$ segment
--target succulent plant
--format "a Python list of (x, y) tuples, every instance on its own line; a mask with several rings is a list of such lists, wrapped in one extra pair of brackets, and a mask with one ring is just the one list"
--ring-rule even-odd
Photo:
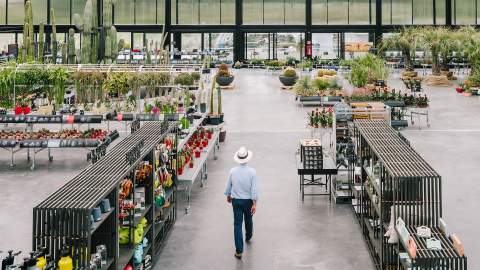
[(75, 36), (75, 30), (72, 28), (69, 29), (68, 38), (68, 44), (67, 48), (68, 54), (68, 64), (75, 64), (75, 52), (76, 54), (75, 47), (75, 39), (74, 34)]
[(42, 21), (39, 25), (39, 29), (38, 44), (38, 61), (41, 63), (45, 62), (44, 61), (44, 24)]
[(50, 11), (51, 17), (51, 22), (52, 32), (51, 41), (52, 47), (51, 52), (52, 50), (52, 55), (53, 63), (56, 63), (56, 61), (58, 49), (56, 26), (55, 13), (53, 8), (52, 7)]
[(297, 74), (295, 69), (291, 67), (286, 68), (283, 72), (283, 76), (288, 77), (297, 77)]

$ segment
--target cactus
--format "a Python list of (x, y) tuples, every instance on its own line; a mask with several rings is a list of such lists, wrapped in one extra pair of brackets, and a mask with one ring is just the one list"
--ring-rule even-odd
[(111, 38), (109, 46), (111, 47), (112, 61), (112, 62), (116, 62), (116, 61), (118, 57), (117, 37), (117, 31), (115, 27), (116, 26), (111, 26), (110, 31), (110, 38)]
[(119, 52), (124, 49), (125, 45), (125, 41), (124, 39), (120, 39), (118, 42), (118, 50)]
[(54, 65), (56, 62), (58, 51), (58, 47), (56, 31), (56, 26), (55, 13), (53, 8), (52, 7), (50, 11), (51, 17), (52, 36), (51, 38), (52, 48), (52, 58)]
[(109, 46), (111, 43), (110, 36), (108, 33), (105, 38), (105, 51), (104, 60), (105, 64), (111, 64), (112, 62), (111, 56), (112, 56), (111, 46)]
[(39, 25), (39, 29), (38, 44), (38, 61), (41, 63), (45, 62), (44, 61), (44, 24), (42, 21)]
[(68, 38), (68, 44), (67, 51), (68, 57), (68, 64), (75, 64), (75, 39), (74, 34), (75, 36), (75, 30), (72, 28), (69, 29)]
[(91, 33), (92, 37), (91, 46), (91, 63), (95, 63), (94, 64), (98, 63), (99, 42), (98, 22), (97, 17), (97, 9), (98, 11), (97, 4), (97, 0), (91, 0)]
[(30, 0), (29, 0), (25, 2), (24, 11), (24, 16), (23, 39), (23, 46), (26, 51), (26, 56), (25, 54), (23, 60), (32, 61), (35, 59), (34, 39), (33, 20), (32, 5)]
[(67, 48), (67, 43), (62, 43), (61, 46), (62, 62), (62, 64), (66, 64), (68, 60), (67, 56), (68, 56), (67, 52), (68, 46)]
[(17, 62), (19, 63), (23, 63), (24, 59), (25, 59), (26, 53), (25, 49), (23, 45), (20, 45), (18, 51), (19, 52), (17, 58)]
[(84, 11), (83, 37), (82, 47), (81, 52), (82, 50), (82, 63), (84, 64), (91, 63), (91, 55), (90, 53), (92, 49), (91, 46), (92, 34), (91, 36), (92, 24), (92, 0), (87, 0)]
[(221, 88), (218, 84), (217, 87), (217, 93), (218, 97), (217, 95), (218, 102), (217, 100), (218, 106), (218, 113), (219, 115), (222, 114), (222, 95)]
[(146, 52), (147, 56), (146, 54), (147, 60), (146, 58), (146, 63), (150, 65), (152, 63), (151, 56), (150, 48), (149, 47), (148, 42), (147, 40), (145, 48)]

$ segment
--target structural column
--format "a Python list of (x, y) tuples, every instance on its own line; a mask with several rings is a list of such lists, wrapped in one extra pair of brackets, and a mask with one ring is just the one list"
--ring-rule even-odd
[(374, 46), (377, 47), (377, 45), (381, 42), (382, 36), (382, 0), (376, 0), (376, 16), (375, 38)]
[(243, 23), (243, 0), (236, 0), (235, 3), (235, 31), (233, 35), (234, 47), (234, 62), (239, 61), (243, 61), (245, 58), (245, 36), (241, 29), (241, 27)]
[[(446, 15), (445, 13), (446, 22), (446, 26), (451, 26), (452, 24), (452, 0), (446, 0), (445, 1), (445, 5), (446, 3), (445, 9)], [(453, 0), (454, 1), (456, 0)]]
[(306, 0), (306, 11), (305, 9), (306, 27), (305, 37), (304, 46), (305, 50), (304, 53), (305, 57), (307, 54), (307, 44), (310, 43), (312, 48), (311, 48), (313, 51), (312, 36), (312, 0)]

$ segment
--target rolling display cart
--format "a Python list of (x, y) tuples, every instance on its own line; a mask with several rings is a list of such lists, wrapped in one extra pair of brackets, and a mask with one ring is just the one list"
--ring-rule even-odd
[[(91, 255), (95, 253), (95, 248), (100, 245), (105, 245), (108, 254), (107, 263), (102, 265), (102, 269), (123, 269), (128, 264), (142, 260), (148, 255), (155, 259), (176, 219), (176, 170), (175, 166), (178, 122), (146, 122), (140, 129), (112, 148), (107, 155), (88, 167), (33, 209), (33, 240), (32, 245), (34, 250), (44, 245), (55, 262), (60, 258), (60, 249), (67, 247), (72, 258), (75, 269), (87, 269), (90, 265)], [(157, 192), (158, 184), (157, 171), (160, 169), (168, 171), (173, 182), (169, 188), (164, 188), (163, 204), (158, 202)], [(169, 153), (162, 156), (167, 158), (159, 163), (156, 151), (168, 138), (174, 138)], [(142, 167), (152, 168), (149, 172), (142, 174)], [(103, 209), (106, 202), (110, 207)], [(100, 214), (99, 204), (103, 210)], [(130, 183), (127, 179), (133, 179)], [(141, 224), (142, 230), (138, 229)], [(142, 251), (139, 256), (140, 247)]]
[[(118, 131), (113, 131), (108, 134), (104, 140), (92, 139), (40, 139), (30, 140), (0, 139), (0, 147), (5, 150), (10, 151), (11, 156), (10, 165), (15, 167), (14, 159), (14, 155), (18, 152), (26, 149), (27, 153), (27, 160), (32, 160), (31, 169), (35, 169), (35, 164), (36, 154), (44, 150), (48, 150), (48, 157), (49, 161), (53, 161), (52, 149), (75, 148), (84, 148), (88, 151), (94, 150), (99, 147), (103, 149), (112, 141), (119, 137)], [(89, 130), (91, 124), (98, 124), (102, 123), (103, 115), (21, 115), (5, 114), (0, 116), (0, 123), (7, 125), (12, 124), (14, 125), (25, 124), (25, 131), (32, 133), (35, 125), (60, 125), (61, 130), (67, 125), (72, 127), (86, 125)]]
[[(354, 122), (355, 141), (358, 160), (361, 167), (362, 190), (357, 207), (359, 211), (357, 215), (372, 258), (377, 269), (447, 269), (451, 270), (462, 269), (467, 269), (467, 258), (452, 251), (452, 243), (444, 232), (440, 233), (439, 225), (442, 215), (442, 209), (441, 178), (430, 165), (426, 163), (424, 159), (410, 147), (407, 141), (385, 121), (359, 120)], [(392, 233), (394, 225), (398, 218), (403, 219), (416, 246), (416, 257), (404, 252), (406, 247), (404, 243), (397, 244), (388, 242), (390, 238), (385, 236), (386, 232)], [(433, 237), (438, 238), (442, 243), (442, 250), (426, 249), (425, 239), (418, 239), (414, 231), (418, 226), (427, 226), (432, 232)], [(400, 263), (400, 261), (409, 261), (409, 264)]]

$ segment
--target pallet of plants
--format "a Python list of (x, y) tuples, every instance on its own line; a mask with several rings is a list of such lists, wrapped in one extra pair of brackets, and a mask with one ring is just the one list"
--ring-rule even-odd
[(296, 100), (298, 100), (303, 104), (313, 103), (314, 104), (320, 103), (322, 105), (332, 106), (341, 101), (344, 94), (341, 87), (336, 79), (329, 79), (321, 77), (318, 77), (313, 80), (312, 81), (309, 76), (299, 78), (293, 87), (296, 95)]

